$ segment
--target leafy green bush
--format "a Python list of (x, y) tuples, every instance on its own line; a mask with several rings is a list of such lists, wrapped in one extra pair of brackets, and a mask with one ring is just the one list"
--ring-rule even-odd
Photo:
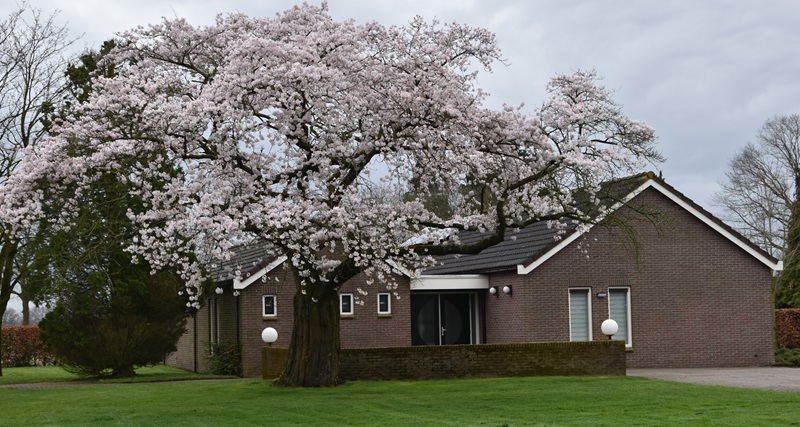
[(218, 375), (231, 375), (242, 376), (242, 369), (241, 344), (231, 340), (227, 340), (219, 343), (211, 343), (209, 350), (209, 357), (208, 355), (210, 373)]
[(779, 366), (800, 367), (800, 349), (796, 349), (788, 348), (781, 347), (776, 350), (775, 355), (775, 365)]

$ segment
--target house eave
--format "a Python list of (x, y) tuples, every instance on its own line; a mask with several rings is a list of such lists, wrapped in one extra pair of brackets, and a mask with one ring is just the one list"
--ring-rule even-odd
[(489, 288), (489, 279), (487, 275), (471, 274), (463, 274), (459, 275), (423, 275), (411, 278), (410, 283), (410, 291), (431, 291), (454, 290), (464, 290), (475, 289), (484, 290)]
[(244, 279), (239, 279), (237, 278), (233, 280), (233, 288), (236, 290), (240, 290), (244, 289), (270, 272), (285, 262), (288, 258), (285, 256), (280, 256), (270, 263), (264, 267), (260, 269)]

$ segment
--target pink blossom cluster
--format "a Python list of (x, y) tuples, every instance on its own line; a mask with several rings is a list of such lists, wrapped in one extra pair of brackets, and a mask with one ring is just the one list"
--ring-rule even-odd
[[(647, 160), (657, 159), (653, 129), (624, 116), (592, 71), (556, 76), (548, 86), (548, 98), (532, 115), (510, 106), (496, 112), (482, 105), (486, 94), (476, 86), (477, 69), (487, 70), (501, 56), (493, 35), (482, 29), (415, 19), (402, 28), (334, 21), (324, 7), (300, 5), (271, 18), (253, 18), (239, 14), (220, 16), (212, 26), (194, 26), (179, 18), (125, 32), (110, 56), (119, 74), (113, 78), (97, 78), (92, 98), (48, 140), (29, 151), (17, 171), (0, 190), (0, 219), (22, 233), (42, 217), (45, 204), (63, 206), (54, 222), (68, 228), (75, 209), (73, 195), (103, 171), (111, 171), (130, 184), (148, 205), (144, 214), (130, 214), (141, 230), (129, 249), (133, 256), (144, 258), (156, 269), (171, 266), (180, 269), (195, 303), (210, 266), (229, 258), (235, 245), (261, 238), (289, 258), (302, 288), (321, 285), (338, 288), (342, 281), (363, 270), (384, 281), (399, 266), (412, 270), (431, 263), (430, 254), (476, 250), (458, 239), (459, 232), (475, 230), (502, 237), (508, 227), (518, 227), (532, 221), (584, 214), (572, 198), (577, 187), (593, 193), (607, 179), (641, 170)], [(488, 212), (464, 211), (444, 220), (426, 209), (421, 199), (427, 191), (461, 186), (480, 182), (496, 202)], [(366, 185), (390, 194), (415, 194), (411, 197), (368, 198)]]

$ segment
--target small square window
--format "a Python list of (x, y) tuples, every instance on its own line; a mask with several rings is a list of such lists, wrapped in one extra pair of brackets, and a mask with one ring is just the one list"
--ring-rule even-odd
[(277, 317), (276, 297), (275, 295), (263, 295), (263, 317)]
[(391, 299), (389, 293), (378, 293), (378, 314), (391, 314)]
[(353, 294), (340, 294), (340, 315), (354, 315), (353, 302)]

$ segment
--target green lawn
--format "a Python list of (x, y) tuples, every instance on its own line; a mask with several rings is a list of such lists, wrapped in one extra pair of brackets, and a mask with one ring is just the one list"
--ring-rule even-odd
[(21, 384), (45, 382), (53, 382), (74, 381), (79, 379), (78, 376), (65, 371), (62, 368), (51, 366), (45, 367), (21, 367), (13, 368), (3, 367), (3, 376), (0, 376), (0, 385), (15, 384)]
[(789, 393), (691, 385), (625, 377), (534, 377), (528, 378), (478, 379), (427, 381), (352, 382), (336, 388), (320, 389), (293, 389), (277, 387), (260, 380), (244, 380), (85, 385), (29, 390), (0, 389), (0, 426), (79, 425), (261, 426), (266, 425), (397, 425), (508, 426), (653, 425), (739, 425), (747, 426), (800, 425), (800, 393)]
[(59, 367), (50, 366), (44, 367), (29, 367), (3, 368), (3, 374), (0, 378), (0, 385), (37, 383), (48, 382), (60, 382), (79, 381), (86, 382), (97, 381), (105, 383), (155, 382), (160, 381), (171, 381), (193, 379), (199, 379), (230, 378), (225, 376), (196, 374), (170, 367), (160, 365), (156, 366), (143, 367), (136, 369), (136, 376), (131, 378), (102, 379), (92, 378), (82, 378), (75, 374), (70, 373)]

